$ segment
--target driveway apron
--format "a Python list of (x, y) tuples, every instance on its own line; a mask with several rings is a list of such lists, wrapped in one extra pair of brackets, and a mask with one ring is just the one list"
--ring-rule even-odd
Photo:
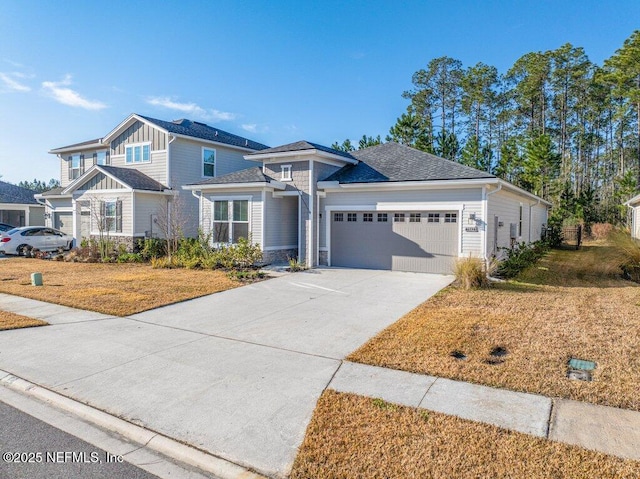
[(267, 475), (285, 477), (289, 472), (319, 396), (331, 380), (346, 355), (452, 281), (451, 276), (350, 269), (317, 269), (285, 276), (124, 318), (96, 319), (88, 314), (87, 321), (3, 332), (0, 336), (0, 368), (58, 392)]

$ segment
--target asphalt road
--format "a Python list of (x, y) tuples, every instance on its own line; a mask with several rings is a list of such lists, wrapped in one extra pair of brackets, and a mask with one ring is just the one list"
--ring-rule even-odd
[(117, 458), (96, 447), (12, 407), (0, 401), (0, 479), (158, 479), (157, 477), (124, 461), (118, 462)]

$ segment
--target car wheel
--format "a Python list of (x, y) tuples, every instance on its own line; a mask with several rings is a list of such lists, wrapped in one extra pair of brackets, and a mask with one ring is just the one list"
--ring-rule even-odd
[(29, 245), (20, 245), (16, 250), (18, 255), (21, 256), (29, 257), (32, 249), (33, 248)]

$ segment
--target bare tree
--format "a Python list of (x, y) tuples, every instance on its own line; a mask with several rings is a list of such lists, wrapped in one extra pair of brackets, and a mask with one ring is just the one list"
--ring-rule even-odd
[(173, 254), (177, 251), (180, 241), (184, 238), (184, 232), (191, 218), (188, 212), (187, 205), (184, 197), (175, 191), (172, 196), (166, 197), (165, 201), (161, 202), (157, 210), (157, 226), (166, 241), (166, 249), (167, 257), (171, 258)]

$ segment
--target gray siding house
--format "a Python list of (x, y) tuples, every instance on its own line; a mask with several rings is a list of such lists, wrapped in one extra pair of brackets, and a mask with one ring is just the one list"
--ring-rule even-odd
[(44, 218), (45, 208), (35, 200), (34, 196), (37, 192), (5, 182), (0, 181), (0, 223), (10, 224), (17, 227), (26, 226), (44, 226)]
[(213, 233), (214, 242), (233, 242), (240, 236), (248, 236), (263, 248), (265, 260), (274, 261), (295, 258), (311, 266), (322, 265), (439, 273), (451, 273), (455, 258), (472, 256), (488, 259), (515, 243), (539, 240), (547, 221), (548, 202), (490, 174), (395, 143), (388, 143), (348, 153), (305, 141), (245, 154), (245, 160), (257, 162), (259, 166), (189, 184), (184, 187), (199, 198), (200, 228)]
[(248, 168), (254, 164), (243, 157), (247, 154), (267, 148), (267, 146), (202, 123), (188, 120), (164, 121), (133, 113), (104, 137), (50, 150), (60, 161), (61, 187), (35, 197), (46, 206), (47, 224), (74, 236), (78, 244), (80, 239), (97, 236), (106, 227), (111, 238), (130, 247), (137, 238), (162, 236), (163, 218), (171, 214), (182, 217), (183, 233), (187, 236), (196, 236), (200, 222), (198, 200), (180, 186)]

